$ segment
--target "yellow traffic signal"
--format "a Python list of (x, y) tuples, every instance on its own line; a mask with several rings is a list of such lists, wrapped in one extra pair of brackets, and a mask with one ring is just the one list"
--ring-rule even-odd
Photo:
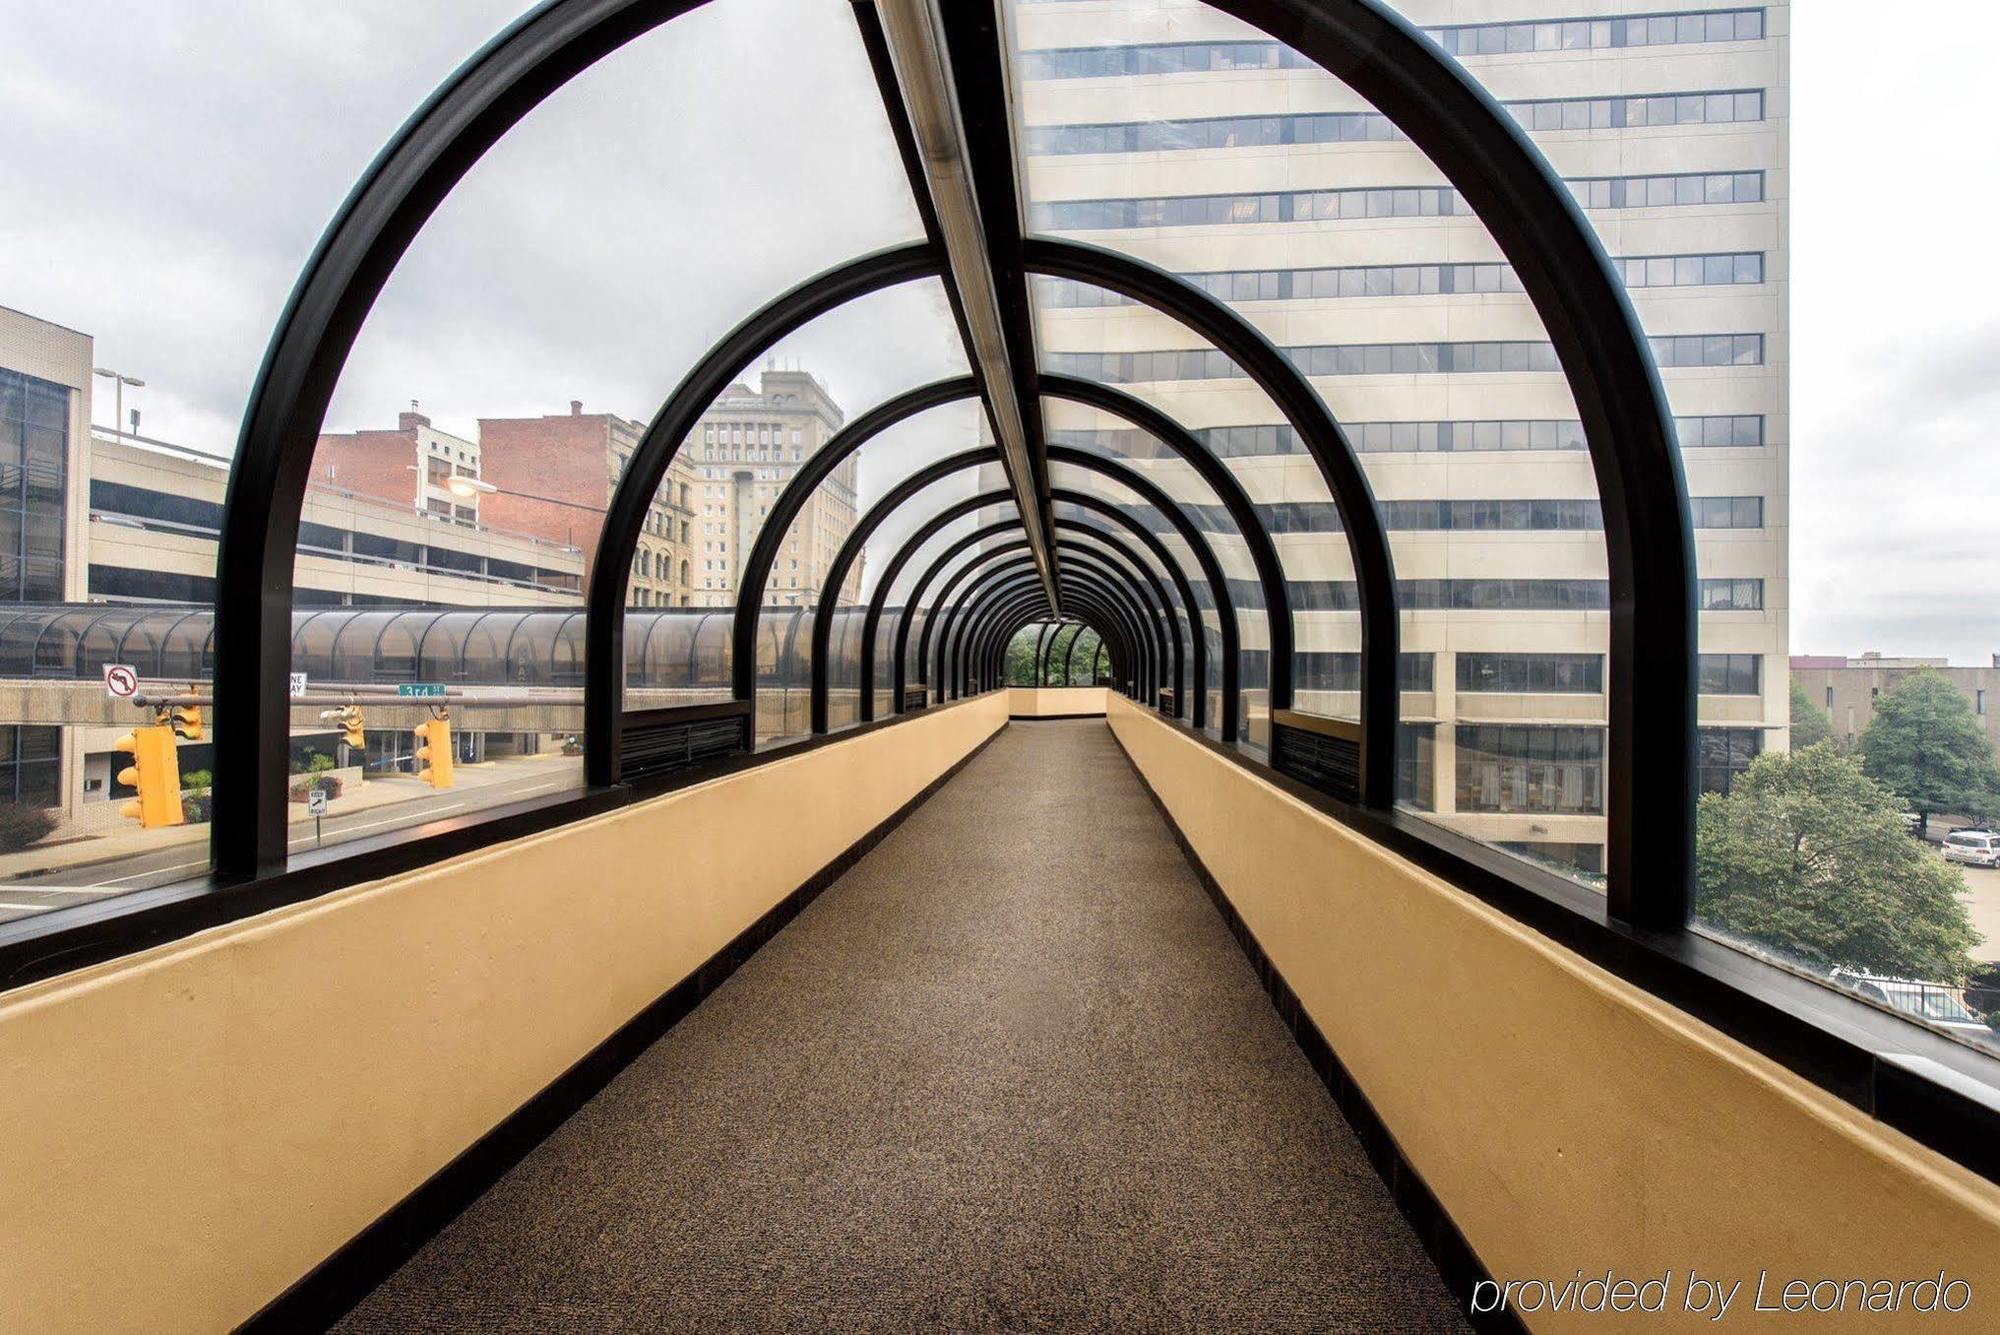
[(201, 741), (204, 735), (203, 711), (199, 705), (175, 706), (171, 712), (171, 729), (177, 736), (190, 741)]
[(335, 721), (342, 730), (342, 739), (348, 747), (365, 751), (366, 742), (363, 724), (363, 715), (359, 706), (349, 705), (336, 711)]
[(138, 729), (115, 742), (115, 749), (131, 755), (133, 763), (118, 772), (117, 782), (138, 789), (138, 798), (123, 805), (121, 815), (138, 820), (147, 829), (178, 825), (184, 821), (177, 753), (177, 743), (172, 727), (157, 725)]
[(437, 789), (449, 788), (453, 785), (452, 748), (449, 719), (437, 717), (413, 730), (417, 744), (415, 754), (419, 778)]

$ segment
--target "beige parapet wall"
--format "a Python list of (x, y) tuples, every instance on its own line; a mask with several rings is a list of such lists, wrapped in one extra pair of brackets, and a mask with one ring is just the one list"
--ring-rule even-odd
[[(1533, 1330), (2000, 1330), (2000, 1189), (1711, 1028), (1652, 997), (1334, 822), (1121, 697), (1111, 698), (1110, 727), (1416, 1168), (1494, 1277), (1521, 1280), (1658, 1279), (1671, 1270), (1667, 1311), (1657, 1316), (1541, 1312), (1522, 1317)], [(1779, 1305), (1788, 1280), (1933, 1281), (1931, 1290), (1901, 1290), (1904, 1299), (1934, 1291), (1940, 1272), (1969, 1286), (1971, 1305), (1962, 1314), (1858, 1314), (1850, 1286), (1844, 1314), (1755, 1312), (1752, 1298), (1761, 1273), (1766, 1305)], [(1744, 1282), (1724, 1320), (1685, 1310), (1689, 1277)]]
[(1007, 697), (997, 692), (578, 823), (197, 935), (0, 996), (0, 1331), (218, 1331), (249, 1318), (1006, 724)]
[(1009, 715), (1018, 718), (1106, 714), (1108, 689), (1103, 687), (1069, 687), (1051, 688), (1009, 687)]

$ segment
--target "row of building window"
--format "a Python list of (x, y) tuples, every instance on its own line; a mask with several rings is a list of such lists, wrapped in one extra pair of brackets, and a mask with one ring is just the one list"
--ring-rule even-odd
[(54, 601), (64, 598), (66, 577), (64, 554), (69, 443), (70, 391), (66, 387), (15, 371), (0, 369), (0, 601)]
[[(1436, 499), (1387, 500), (1376, 503), (1386, 528), (1393, 531), (1602, 531), (1602, 508), (1597, 497), (1583, 498)], [(1272, 534), (1337, 532), (1343, 530), (1338, 508), (1332, 500), (1259, 503), (1254, 507), (1266, 530)], [(1759, 529), (1763, 527), (1763, 497), (1741, 497), (1702, 497), (1693, 499), (1694, 527), (1702, 529)], [(1183, 508), (1196, 513), (1201, 527), (1210, 532), (1232, 531), (1227, 510), (1218, 505), (1188, 505)]]
[[(1422, 31), (1451, 55), (1460, 56), (1602, 49), (1760, 40), (1765, 35), (1764, 12), (1760, 7), (1611, 18), (1522, 21), (1425, 27)], [(1149, 76), (1246, 70), (1318, 68), (1315, 63), (1281, 42), (1240, 40), (1043, 49), (1021, 53), (1022, 78), (1029, 80)]]
[(1597, 727), (1553, 727), (1462, 723), (1456, 727), (1456, 807), (1460, 812), (1572, 814), (1601, 814), (1603, 809), (1604, 730)]
[[(1460, 693), (1565, 694), (1602, 694), (1604, 658), (1601, 654), (1476, 652), (1460, 651), (1455, 658), (1456, 690)], [(1706, 695), (1758, 696), (1761, 692), (1761, 656), (1754, 654), (1703, 654), (1698, 659), (1699, 693)], [(1295, 654), (1295, 687), (1300, 690), (1353, 692), (1360, 690), (1360, 656), (1358, 652), (1300, 651)], [(1401, 653), (1398, 660), (1398, 689), (1407, 692), (1431, 692), (1434, 688), (1434, 655), (1429, 653)]]
[[(1305, 375), (1316, 377), (1359, 375), (1548, 372), (1561, 370), (1553, 345), (1543, 340), (1483, 341), (1313, 345), (1286, 347), (1283, 352)], [(1240, 378), (1245, 374), (1221, 349), (1206, 349), (1117, 352), (1047, 352), (1043, 356), (1047, 370), (1117, 384)], [(1754, 333), (1656, 336), (1648, 339), (1656, 363), (1663, 368), (1755, 366), (1764, 364), (1764, 335)]]
[[(1603, 814), (1605, 733), (1601, 727), (1486, 724), (1460, 724), (1455, 727), (1456, 810), (1465, 813), (1572, 815)], [(1697, 736), (1697, 781), (1702, 792), (1725, 793), (1762, 750), (1762, 731), (1752, 728), (1701, 728)], [(1426, 787), (1412, 797), (1422, 807)]]
[[(1582, 450), (1588, 448), (1580, 420), (1510, 419), (1506, 420), (1389, 421), (1345, 423), (1342, 428), (1357, 451), (1417, 453)], [(1290, 424), (1227, 425), (1197, 429), (1191, 433), (1219, 457), (1257, 457), (1305, 453)], [(1765, 442), (1763, 415), (1739, 414), (1676, 417), (1678, 440), (1683, 448), (1761, 447)], [(1173, 453), (1149, 434), (1130, 428), (1051, 431), (1050, 440), (1128, 458), (1167, 457)]]
[[(1186, 273), (1179, 276), (1226, 302), (1392, 297), (1523, 292), (1522, 284), (1510, 265), (1499, 262), (1381, 265)], [(1625, 257), (1612, 260), (1628, 288), (1755, 284), (1764, 282), (1764, 255), (1760, 252)], [(1135, 305), (1134, 299), (1094, 284), (1063, 278), (1037, 277), (1034, 281), (1037, 304), (1044, 308), (1090, 308)]]
[[(1609, 581), (1592, 579), (1401, 579), (1397, 581), (1397, 606), (1404, 611), (1448, 610), (1463, 611), (1583, 611), (1609, 609)], [(1359, 609), (1358, 585), (1350, 580), (1288, 580), (1287, 590), (1294, 612), (1354, 611)], [(1765, 582), (1760, 578), (1699, 579), (1698, 606), (1705, 611), (1762, 611)], [(1261, 606), (1261, 587), (1252, 579), (1228, 580), (1232, 601), (1243, 607)]]
[[(391, 563), (427, 571), (524, 584), (573, 593), (581, 588), (578, 572), (544, 568), (444, 546), (422, 544), (388, 536), (303, 521), (299, 525), (299, 550), (302, 554)], [(101, 479), (91, 479), (88, 499), (93, 512), (213, 538), (219, 536), (223, 506), (217, 502)]]
[[(1422, 499), (1378, 500), (1377, 509), (1387, 531), (1409, 532), (1603, 531), (1601, 501), (1589, 498)], [(1335, 501), (1256, 502), (1253, 507), (1266, 532), (1275, 535), (1337, 533), (1345, 529)], [(1763, 497), (1755, 496), (1693, 498), (1693, 526), (1698, 529), (1761, 529), (1764, 525)], [(1231, 536), (1239, 532), (1227, 508), (1215, 503), (1186, 502), (1180, 508), (1198, 530)], [(1174, 531), (1168, 518), (1150, 505), (1121, 503), (1115, 494), (1106, 497), (1153, 532), (1167, 535)], [(1064, 506), (1061, 512), (1070, 518), (1074, 507)]]
[[(1405, 137), (1388, 117), (1375, 111), (1355, 111), (1035, 125), (1024, 128), (1025, 152), (1031, 156), (1135, 153), (1400, 140)], [(1632, 96), (1544, 99), (1505, 102), (1503, 106), (1524, 128), (1535, 131), (1610, 129), (1701, 124), (1762, 122), (1765, 118), (1765, 93), (1760, 89), (1694, 91)]]
[[(1411, 186), (1407, 187), (1349, 187), (1302, 191), (1176, 196), (1128, 197), (1034, 202), (1029, 208), (1030, 226), (1041, 230), (1076, 231), (1410, 217), (1476, 216), (1452, 186)], [(1762, 171), (1567, 178), (1564, 183), (1581, 206), (1593, 210), (1759, 203), (1765, 199), (1765, 179)]]

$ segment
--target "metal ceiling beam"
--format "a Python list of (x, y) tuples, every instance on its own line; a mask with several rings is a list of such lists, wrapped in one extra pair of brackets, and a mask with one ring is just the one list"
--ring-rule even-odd
[(1022, 226), (1015, 183), (1011, 109), (997, 9), (994, 5), (936, 0), (876, 0), (875, 7), (944, 247), (971, 354), (980, 371), (987, 414), (1047, 595), (1060, 610), (1056, 559), (1051, 536), (1031, 308), (1022, 256)]

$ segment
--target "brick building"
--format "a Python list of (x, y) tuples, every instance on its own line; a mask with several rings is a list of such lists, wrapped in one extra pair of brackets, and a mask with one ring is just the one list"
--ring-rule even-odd
[(479, 495), (458, 496), (448, 485), (453, 476), (479, 478), (481, 469), (480, 444), (436, 429), (413, 401), (409, 410), (399, 414), (397, 428), (320, 434), (313, 465), (313, 482), (347, 492), (411, 507), (416, 511), (463, 524), (478, 524), (481, 518)]
[[(483, 499), (487, 521), (497, 527), (581, 547), (591, 560), (613, 491), (645, 429), (645, 424), (608, 413), (585, 413), (580, 401), (572, 400), (569, 414), (526, 418), (480, 418), (479, 426), (485, 482), (493, 488)], [(676, 458), (651, 507), (634, 561), (627, 603), (633, 606), (683, 606), (708, 600), (690, 580), (697, 537), (696, 496), (699, 479), (684, 449)]]

